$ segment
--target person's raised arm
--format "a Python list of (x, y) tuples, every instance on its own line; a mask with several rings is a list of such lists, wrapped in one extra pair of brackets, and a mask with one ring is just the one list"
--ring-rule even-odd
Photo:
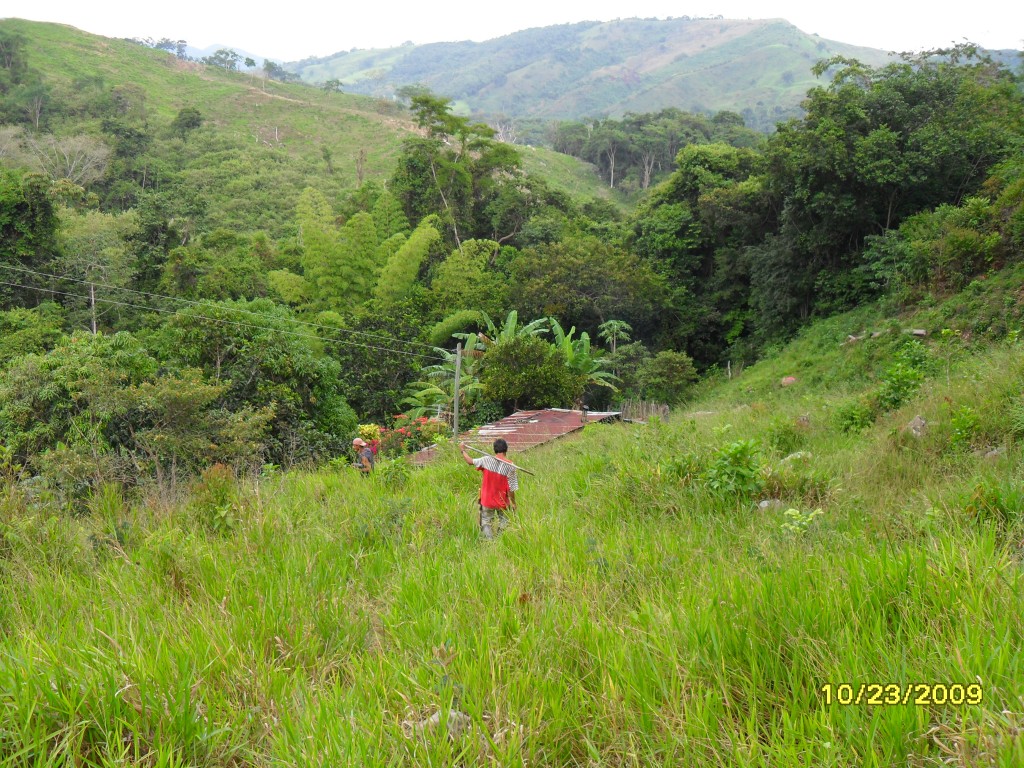
[(475, 466), (472, 457), (468, 453), (465, 444), (460, 442), (459, 447), (461, 451), (463, 459), (467, 464)]

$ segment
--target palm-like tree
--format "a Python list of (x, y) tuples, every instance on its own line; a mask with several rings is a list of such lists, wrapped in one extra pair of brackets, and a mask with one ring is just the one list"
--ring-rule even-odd
[(578, 338), (573, 338), (576, 328), (572, 326), (567, 333), (555, 318), (548, 318), (553, 336), (553, 343), (563, 354), (570, 369), (584, 376), (587, 384), (605, 387), (617, 392), (617, 388), (613, 383), (618, 378), (607, 369), (607, 360), (592, 348), (588, 332), (582, 332)]
[(598, 332), (599, 337), (610, 344), (610, 350), (612, 354), (615, 354), (617, 342), (622, 341), (626, 342), (630, 341), (630, 334), (632, 327), (627, 322), (620, 320), (609, 320), (599, 325)]
[[(414, 419), (439, 412), (449, 419), (454, 410), (454, 388), (457, 353), (436, 347), (435, 352), (444, 358), (443, 362), (428, 366), (423, 369), (424, 378), (408, 385), (407, 395), (400, 404), (410, 406), (404, 413)], [(467, 335), (460, 375), (459, 398), (460, 410), (467, 411), (478, 400), (482, 387), (478, 377), (480, 362), (477, 352), (482, 348), (482, 343), (472, 333)]]

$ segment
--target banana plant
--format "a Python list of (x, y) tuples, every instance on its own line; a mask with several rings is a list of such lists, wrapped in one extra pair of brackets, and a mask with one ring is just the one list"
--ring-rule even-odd
[(512, 310), (508, 314), (501, 326), (496, 325), (487, 313), (480, 311), (480, 317), (486, 327), (486, 331), (474, 334), (468, 333), (457, 333), (452, 336), (466, 341), (466, 349), (469, 349), (469, 338), (472, 337), (480, 342), (481, 346), (474, 348), (473, 357), (482, 357), (487, 348), (495, 343), (521, 336), (539, 336), (548, 332), (549, 318), (539, 318), (525, 324), (519, 324), (518, 311)]
[(566, 332), (555, 318), (548, 318), (553, 338), (553, 344), (562, 352), (570, 369), (584, 376), (588, 385), (602, 386), (617, 391), (614, 381), (618, 381), (618, 377), (607, 369), (607, 360), (592, 348), (588, 332), (581, 332), (579, 337), (573, 338), (576, 331), (575, 325)]
[[(443, 362), (428, 366), (423, 369), (424, 378), (408, 385), (407, 395), (399, 404), (409, 407), (403, 412), (414, 419), (439, 412), (448, 416), (454, 411), (456, 353), (446, 349), (434, 348), (438, 355), (444, 358)], [(480, 357), (475, 353), (481, 351), (483, 343), (472, 334), (466, 334), (465, 345), (460, 373), (459, 398), (460, 410), (469, 410), (479, 398), (482, 387), (479, 378)]]

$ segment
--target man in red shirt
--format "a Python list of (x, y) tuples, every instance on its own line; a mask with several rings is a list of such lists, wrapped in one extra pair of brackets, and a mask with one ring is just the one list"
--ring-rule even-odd
[(507, 521), (505, 509), (516, 510), (515, 492), (519, 489), (516, 468), (505, 459), (508, 447), (504, 439), (499, 438), (494, 441), (493, 446), (494, 456), (486, 456), (475, 459), (469, 455), (464, 445), (460, 444), (464, 460), (483, 474), (479, 503), (480, 507), (480, 525), (483, 536), (488, 539), (494, 538), (493, 525), (497, 525), (499, 532), (505, 525)]

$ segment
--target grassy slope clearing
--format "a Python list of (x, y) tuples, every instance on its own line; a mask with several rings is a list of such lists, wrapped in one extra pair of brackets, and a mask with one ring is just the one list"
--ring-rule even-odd
[[(357, 188), (360, 180), (385, 183), (393, 171), (404, 140), (416, 130), (410, 114), (398, 104), (366, 96), (327, 92), (315, 87), (264, 80), (258, 73), (234, 72), (194, 62), (183, 62), (168, 53), (124, 41), (91, 35), (68, 26), (10, 19), (0, 20), (0, 27), (23, 35), (31, 41), (29, 63), (57, 93), (100, 94), (113, 87), (134, 105), (130, 116), (152, 137), (149, 188), (161, 189), (170, 175), (187, 188), (189, 194), (208, 203), (204, 208), (207, 228), (223, 227), (245, 231), (265, 230), (277, 238), (294, 232), (293, 208), (304, 187), (313, 186), (336, 202)], [(523, 150), (525, 171), (549, 179), (554, 187), (586, 199), (610, 195), (592, 166), (571, 157), (544, 150)], [(182, 139), (169, 126), (182, 108), (196, 108), (204, 118), (203, 127)], [(76, 120), (73, 125), (53, 125), (58, 134), (101, 133), (100, 120)]]
[[(130, 505), (116, 488), (98, 494), (90, 511), (72, 520), (27, 508), (11, 494), (0, 500), (0, 752), (6, 765), (1022, 765), (1024, 582), (1020, 562), (1024, 357), (1014, 329), (1019, 329), (1021, 274), (1007, 273), (938, 306), (892, 321), (876, 306), (816, 324), (773, 358), (711, 388), (687, 411), (664, 423), (589, 427), (573, 439), (514, 458), (539, 474), (524, 480), (518, 522), (497, 543), (477, 540), (474, 472), (453, 457), (417, 471), (386, 464), (368, 481), (345, 467), (238, 482), (213, 470), (186, 500), (154, 494)], [(822, 685), (944, 684), (947, 697), (981, 686), (979, 705), (827, 706)], [(472, 727), (455, 735), (416, 725), (438, 713), (454, 733), (464, 713)], [(928, 422), (920, 438), (903, 427), (917, 414)], [(925, 328), (930, 336), (915, 342), (904, 328)]]

